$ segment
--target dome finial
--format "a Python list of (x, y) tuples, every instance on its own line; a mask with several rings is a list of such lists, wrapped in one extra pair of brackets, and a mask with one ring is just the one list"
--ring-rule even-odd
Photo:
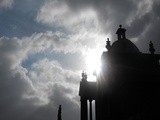
[(106, 47), (108, 51), (109, 51), (111, 47), (111, 42), (110, 44), (111, 40), (110, 42), (109, 38), (107, 38), (106, 44), (105, 48)]
[(153, 55), (155, 51), (154, 46), (152, 42), (153, 41), (150, 41), (149, 46), (149, 50), (151, 53)]
[(83, 71), (82, 74), (82, 81), (87, 81), (87, 73)]

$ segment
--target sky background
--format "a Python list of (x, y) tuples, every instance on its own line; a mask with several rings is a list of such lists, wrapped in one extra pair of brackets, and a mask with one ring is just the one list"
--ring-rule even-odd
[[(115, 33), (120, 23), (127, 29), (127, 38), (131, 40), (143, 53), (148, 53), (149, 40), (153, 42), (157, 54), (160, 53), (160, 0), (0, 0), (0, 79), (0, 120), (56, 120), (59, 103), (62, 105), (62, 120), (80, 120), (80, 99), (78, 95), (79, 85), (81, 78), (81, 73), (84, 69), (87, 72), (90, 61), (98, 60), (105, 46), (106, 39), (109, 37), (112, 43), (118, 38)], [(92, 79), (91, 75), (89, 79)]]

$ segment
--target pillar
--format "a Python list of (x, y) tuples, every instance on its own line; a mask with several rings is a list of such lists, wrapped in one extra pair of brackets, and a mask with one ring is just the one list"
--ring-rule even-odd
[(87, 99), (86, 99), (82, 97), (81, 98), (81, 120), (88, 120), (88, 110), (87, 103)]
[(92, 120), (92, 100), (90, 98), (89, 102), (90, 106), (90, 120)]

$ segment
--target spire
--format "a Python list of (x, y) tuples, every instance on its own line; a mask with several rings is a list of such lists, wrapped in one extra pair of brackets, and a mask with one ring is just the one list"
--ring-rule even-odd
[(62, 109), (60, 104), (59, 106), (57, 118), (57, 120), (62, 120), (61, 115), (61, 113)]
[(154, 54), (155, 51), (154, 46), (152, 42), (153, 41), (150, 41), (149, 46), (149, 50), (151, 54)]
[(125, 36), (126, 29), (121, 27), (123, 26), (121, 25), (119, 25), (119, 27), (116, 33), (118, 38), (118, 40), (125, 39), (126, 39), (126, 34)]

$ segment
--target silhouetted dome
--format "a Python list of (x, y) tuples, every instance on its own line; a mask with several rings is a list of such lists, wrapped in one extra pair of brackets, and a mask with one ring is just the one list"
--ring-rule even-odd
[(129, 40), (128, 39), (124, 39), (122, 40), (118, 40), (113, 43), (111, 49), (110, 50), (111, 52), (126, 53), (140, 53), (139, 49)]

